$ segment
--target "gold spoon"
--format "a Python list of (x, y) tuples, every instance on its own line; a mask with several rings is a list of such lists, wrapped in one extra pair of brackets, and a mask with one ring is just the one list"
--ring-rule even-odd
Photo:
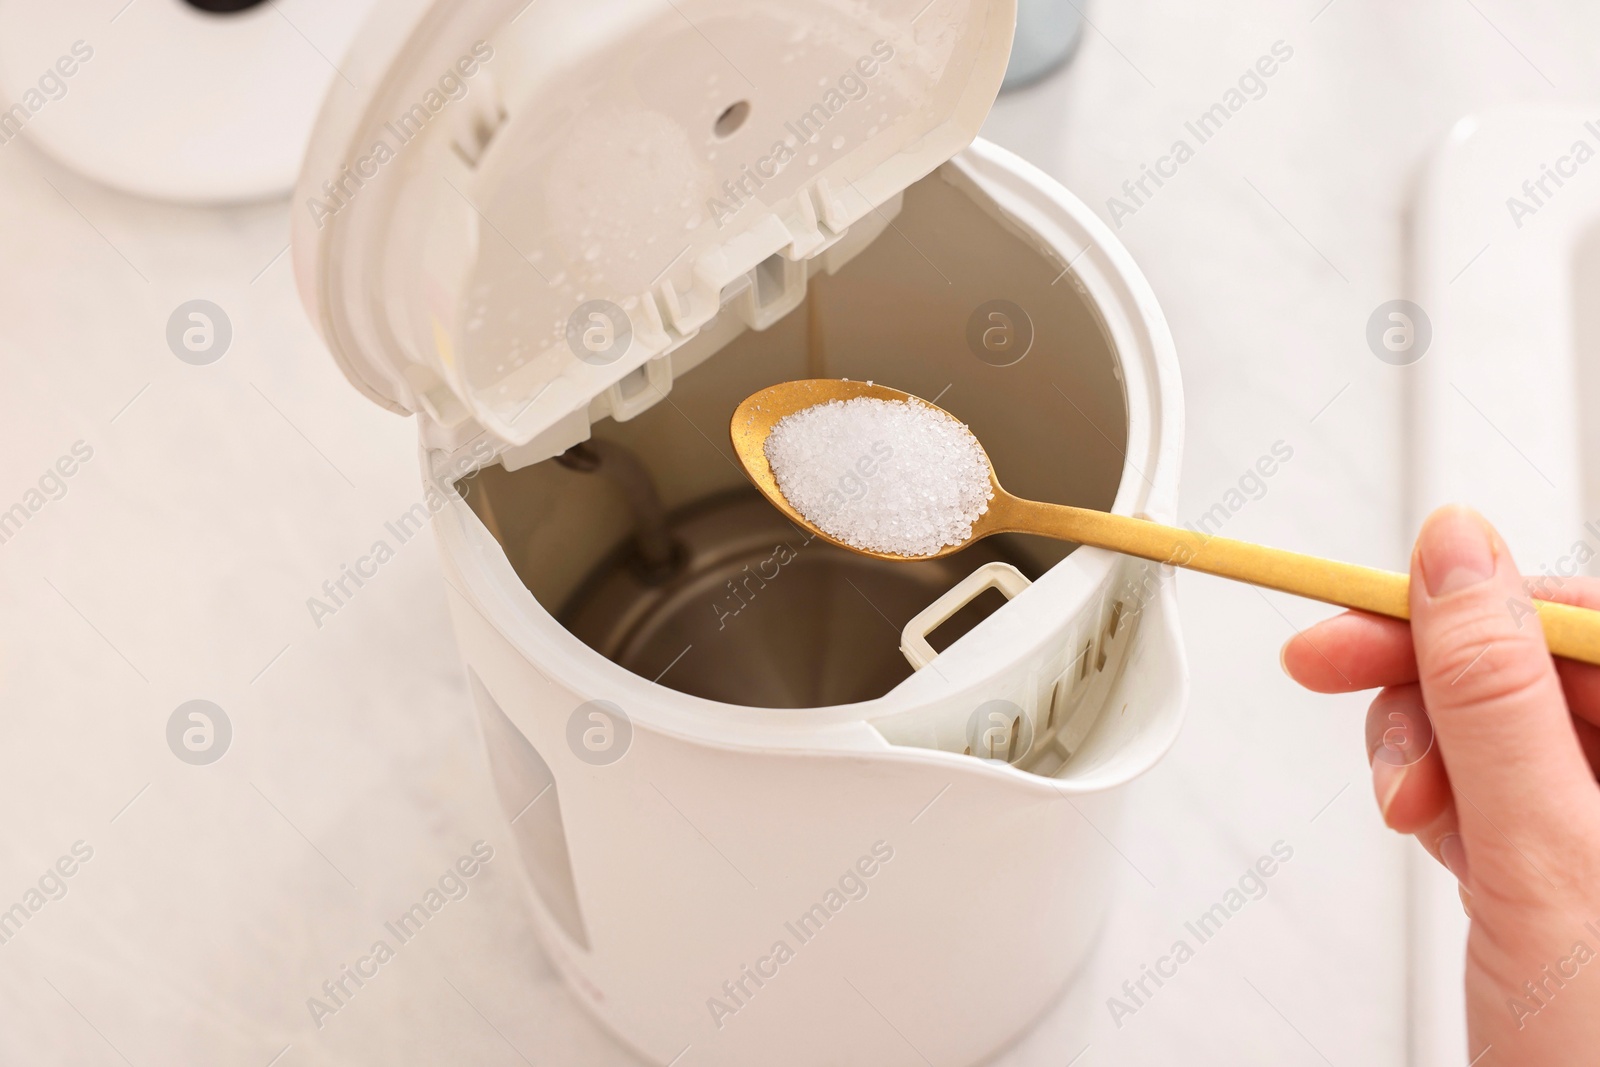
[[(790, 520), (832, 544), (879, 559), (907, 561), (938, 558), (961, 550), (977, 540), (1000, 533), (1026, 533), (1092, 546), (1399, 619), (1409, 619), (1409, 576), (1180, 529), (1133, 517), (1018, 498), (1002, 489), (985, 452), (993, 494), (987, 511), (975, 523), (968, 539), (927, 556), (904, 556), (861, 549), (830, 536), (791, 506), (778, 486), (765, 454), (766, 439), (777, 422), (786, 416), (829, 401), (861, 397), (927, 403), (907, 393), (874, 384), (846, 380), (814, 379), (776, 384), (749, 397), (735, 409), (730, 428), (731, 443), (750, 481)], [(1564, 657), (1600, 666), (1600, 612), (1557, 603), (1534, 600), (1551, 652)], [(954, 419), (936, 405), (927, 406)]]

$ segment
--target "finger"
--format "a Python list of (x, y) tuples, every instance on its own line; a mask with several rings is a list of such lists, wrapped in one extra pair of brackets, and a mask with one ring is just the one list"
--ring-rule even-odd
[(1411, 833), (1429, 855), (1463, 882), (1468, 869), (1464, 846), (1460, 841), (1459, 818), (1455, 804), (1451, 800), (1433, 820)]
[(1467, 887), (1470, 868), (1466, 846), (1460, 831), (1458, 813), (1453, 800), (1434, 821), (1414, 832), (1414, 836), (1433, 859), (1455, 876), (1459, 884), (1458, 891), (1462, 905), (1468, 916), (1472, 916), (1472, 895)]
[(1600, 579), (1585, 577), (1562, 578), (1547, 575), (1524, 579), (1524, 588), (1527, 595), (1533, 598), (1593, 609), (1600, 609)]
[[(1317, 623), (1291, 638), (1283, 647), (1282, 664), (1291, 678), (1316, 692), (1338, 693), (1403, 684), (1417, 679), (1410, 623), (1354, 610)], [(1600, 667), (1563, 659), (1556, 661), (1574, 713), (1600, 725)], [(1575, 578), (1560, 580), (1542, 578), (1524, 580), (1530, 597), (1600, 610), (1600, 578)]]
[(1367, 741), (1375, 791), (1385, 823), (1398, 832), (1412, 834), (1436, 862), (1457, 877), (1462, 905), (1471, 916), (1470, 895), (1464, 884), (1468, 871), (1465, 846), (1459, 832), (1459, 819), (1446, 768), (1423, 703), (1420, 685), (1412, 684), (1385, 689), (1372, 703), (1367, 717)]
[(1590, 766), (1591, 773), (1600, 779), (1600, 727), (1583, 719), (1575, 719), (1574, 724), (1582, 750)]
[(1472, 801), (1459, 812), (1467, 845), (1502, 848), (1503, 837), (1489, 844), (1498, 827), (1513, 827), (1528, 837), (1558, 833), (1582, 814), (1585, 832), (1594, 830), (1594, 781), (1581, 751), (1541, 627), (1517, 624), (1525, 615), (1510, 608), (1526, 603), (1521, 579), (1505, 544), (1480, 516), (1464, 508), (1443, 508), (1428, 517), (1413, 555), (1410, 597), (1413, 635), (1423, 697), (1456, 793)]
[[(1600, 725), (1600, 667), (1566, 659), (1557, 659), (1556, 667), (1572, 713), (1577, 719)], [(1543, 576), (1524, 580), (1525, 587), (1530, 597), (1592, 609), (1600, 609), (1600, 579), (1582, 577), (1566, 578)]]
[(1418, 685), (1411, 684), (1384, 689), (1369, 707), (1366, 724), (1367, 749), (1372, 770), (1374, 790), (1385, 824), (1400, 833), (1415, 833), (1428, 827), (1453, 803), (1449, 780)]
[(1410, 628), (1408, 622), (1360, 612), (1350, 612), (1322, 621), (1289, 639), (1282, 651), (1282, 664), (1290, 677), (1314, 692), (1341, 693), (1415, 682), (1417, 675)]
[(1555, 666), (1572, 713), (1578, 720), (1600, 726), (1600, 667), (1567, 659), (1556, 659)]

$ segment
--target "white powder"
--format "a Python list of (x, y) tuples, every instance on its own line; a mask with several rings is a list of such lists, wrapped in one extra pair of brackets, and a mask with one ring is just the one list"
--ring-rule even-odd
[(834, 400), (788, 415), (775, 424), (765, 444), (765, 454), (784, 498), (805, 518), (828, 535), (854, 547), (893, 555), (928, 556), (966, 540), (993, 495), (986, 456), (966, 426), (925, 403), (858, 397), (843, 401)]

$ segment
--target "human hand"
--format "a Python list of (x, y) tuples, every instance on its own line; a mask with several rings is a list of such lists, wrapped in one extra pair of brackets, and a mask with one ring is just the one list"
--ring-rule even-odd
[[(1368, 713), (1366, 731), (1375, 792), (1386, 824), (1416, 839), (1457, 877), (1470, 921), (1466, 978), (1469, 1054), (1476, 1066), (1592, 1064), (1600, 1060), (1600, 692), (1600, 667), (1552, 658), (1509, 549), (1484, 519), (1468, 509), (1451, 507), (1429, 516), (1411, 561), (1411, 623), (1354, 612), (1328, 619), (1289, 640), (1282, 655), (1289, 676), (1316, 692), (1337, 693), (1382, 687)], [(1574, 579), (1536, 584), (1539, 597), (1600, 609), (1600, 580)]]

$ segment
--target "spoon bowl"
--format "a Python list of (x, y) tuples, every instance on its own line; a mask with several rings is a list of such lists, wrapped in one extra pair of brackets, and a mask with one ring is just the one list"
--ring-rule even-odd
[[(832, 544), (879, 559), (908, 561), (940, 558), (958, 552), (979, 539), (1002, 533), (1025, 533), (1096, 547), (1347, 607), (1401, 619), (1409, 619), (1409, 576), (1171, 527), (1141, 518), (1018, 498), (1002, 489), (987, 452), (983, 452), (993, 496), (966, 538), (929, 555), (903, 555), (867, 550), (835, 537), (798, 510), (785, 497), (768, 462), (765, 447), (773, 428), (784, 418), (823, 403), (865, 398), (921, 404), (960, 424), (952, 414), (913, 395), (875, 383), (828, 379), (783, 382), (755, 393), (737, 406), (730, 423), (730, 441), (745, 473), (764, 496), (798, 526)], [(1534, 600), (1552, 653), (1592, 664), (1600, 664), (1600, 612), (1557, 603)]]
[(731, 443), (747, 476), (768, 500), (795, 523), (825, 541), (874, 558), (899, 561), (933, 560), (961, 551), (972, 542), (1005, 530), (994, 526), (996, 515), (1012, 497), (1000, 487), (987, 453), (983, 452), (993, 495), (987, 511), (975, 522), (970, 536), (960, 543), (948, 545), (931, 555), (903, 555), (869, 550), (836, 538), (803, 515), (785, 497), (769, 464), (765, 449), (767, 439), (779, 420), (819, 404), (861, 398), (918, 403), (957, 422), (949, 413), (910, 394), (874, 383), (837, 379), (809, 379), (776, 384), (751, 395), (736, 408), (730, 424)]

